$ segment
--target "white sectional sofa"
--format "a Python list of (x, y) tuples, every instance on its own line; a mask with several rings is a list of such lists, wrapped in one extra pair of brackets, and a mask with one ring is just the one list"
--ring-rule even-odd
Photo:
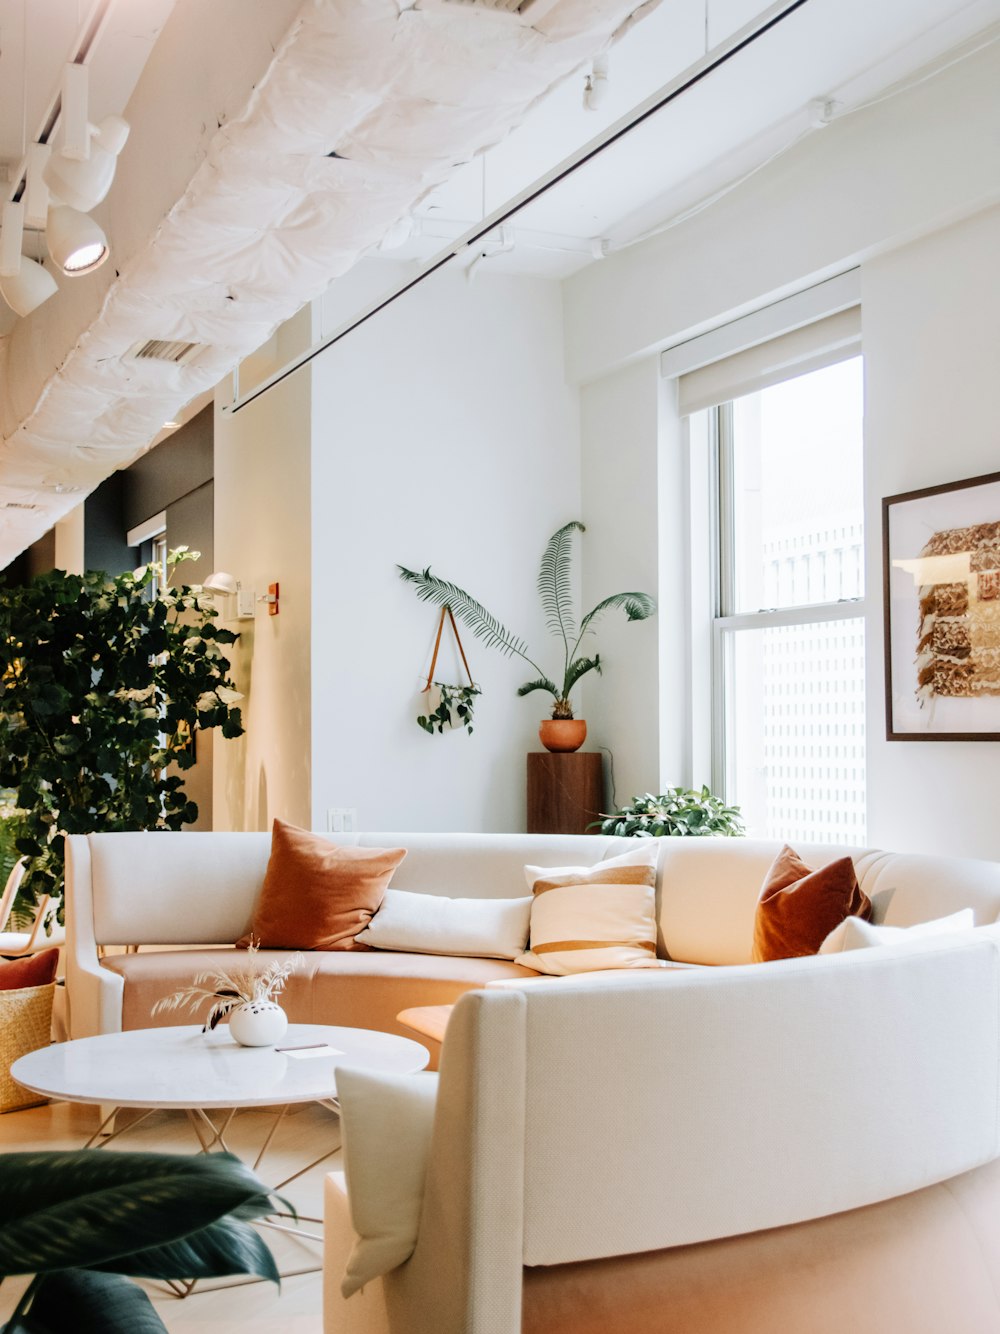
[[(533, 1334), (557, 1329), (583, 1334), (938, 1334), (995, 1334), (1000, 1326), (1000, 931), (1000, 864), (853, 849), (859, 880), (880, 922), (904, 927), (972, 907), (976, 928), (846, 953), (751, 965), (754, 901), (778, 845), (748, 840), (663, 840), (659, 849), (658, 910), (662, 956), (715, 967), (540, 979), (503, 961), (449, 961), (446, 979), (433, 961), (380, 954), (331, 956), (324, 965), (339, 983), (318, 983), (309, 1018), (351, 1023), (384, 985), (394, 1006), (434, 1004), (460, 996), (446, 1035), (439, 1074), (411, 1078), (437, 1081), (431, 1137), (415, 1161), (424, 1185), (409, 1257), (347, 1299), (339, 1284), (362, 1221), (381, 1201), (347, 1196), (342, 1172), (327, 1182), (326, 1326), (328, 1334)], [(127, 1026), (134, 966), (99, 957), (99, 945), (225, 945), (245, 930), (267, 865), (268, 837), (254, 834), (123, 834), (69, 839), (67, 899), (70, 1020), (74, 1036)], [(379, 834), (351, 841), (410, 849), (392, 884), (402, 889), (464, 897), (524, 894), (523, 865), (592, 864), (635, 845), (627, 840), (547, 836)], [(146, 957), (176, 986), (177, 952)], [(812, 866), (844, 854), (844, 848), (799, 847)], [(349, 1150), (354, 1106), (347, 1084), (341, 1098)]]

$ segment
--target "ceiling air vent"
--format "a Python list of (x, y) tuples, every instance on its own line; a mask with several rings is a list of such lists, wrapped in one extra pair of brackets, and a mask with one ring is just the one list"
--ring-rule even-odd
[(557, 0), (418, 0), (417, 7), (421, 9), (444, 8), (457, 8), (513, 17), (526, 24), (533, 24), (543, 15), (553, 8)]
[(3, 503), (3, 508), (7, 510), (13, 510), (36, 511), (42, 507), (32, 503), (8, 501)]
[(176, 365), (186, 365), (193, 361), (204, 349), (204, 345), (183, 341), (152, 339), (134, 344), (125, 355), (129, 359), (143, 361), (151, 361)]

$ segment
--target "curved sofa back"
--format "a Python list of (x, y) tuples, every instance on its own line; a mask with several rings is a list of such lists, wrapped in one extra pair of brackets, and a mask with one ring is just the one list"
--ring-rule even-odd
[[(96, 944), (229, 944), (247, 930), (271, 850), (267, 833), (156, 833), (72, 835), (67, 842), (67, 909), (72, 931)], [(685, 963), (749, 963), (754, 909), (764, 876), (781, 844), (769, 840), (665, 838), (659, 841), (658, 910), (660, 953)], [(514, 897), (526, 894), (524, 865), (590, 865), (636, 847), (634, 840), (597, 836), (494, 834), (375, 833), (337, 836), (333, 841), (351, 845), (407, 848), (407, 855), (391, 882), (399, 889), (461, 897)], [(845, 854), (853, 857), (862, 887), (874, 903), (875, 920), (903, 926), (973, 906), (977, 925), (995, 921), (1000, 910), (1000, 863), (804, 844), (797, 849), (810, 865), (819, 866)]]
[[(271, 847), (270, 833), (219, 833), (158, 831), (78, 835), (67, 838), (67, 914), (76, 927), (100, 945), (147, 944), (229, 944), (246, 932), (263, 882)], [(394, 888), (459, 897), (518, 897), (527, 894), (524, 866), (531, 863), (547, 866), (590, 864), (635, 846), (632, 840), (587, 836), (488, 834), (380, 833), (330, 836), (333, 843), (369, 847), (406, 847), (407, 856), (391, 880)]]
[[(750, 962), (755, 905), (767, 871), (781, 846), (779, 841), (744, 839), (679, 839), (663, 839), (659, 865), (661, 953), (679, 961), (704, 964), (737, 964)], [(851, 855), (861, 887), (873, 902), (873, 921), (890, 925), (905, 926), (947, 915), (969, 906), (974, 909), (976, 926), (993, 923), (1000, 913), (1000, 862), (888, 852), (870, 849), (802, 844), (795, 848), (810, 867), (819, 867), (841, 857)]]
[(1000, 928), (991, 927), (868, 950), (743, 967), (524, 981), (464, 996), (456, 1006), (443, 1048), (428, 1198), (467, 1188), (449, 1236), (469, 1238), (470, 1265), (509, 1252), (511, 1219), (523, 1220), (518, 1263), (548, 1265), (695, 1243), (821, 1217), (903, 1194), (978, 1166), (1000, 1154)]

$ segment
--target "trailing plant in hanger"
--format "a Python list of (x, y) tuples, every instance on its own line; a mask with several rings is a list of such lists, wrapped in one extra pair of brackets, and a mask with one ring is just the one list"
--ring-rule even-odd
[[(429, 734), (443, 734), (445, 728), (465, 728), (470, 736), (473, 730), (474, 701), (482, 692), (473, 679), (451, 608), (446, 605), (441, 609), (430, 668), (421, 696), (427, 696), (426, 713), (417, 716), (417, 724)], [(457, 648), (469, 681), (468, 685), (450, 684), (433, 679), (446, 621), (450, 624)]]
[(602, 672), (599, 654), (588, 655), (582, 652), (583, 641), (604, 613), (620, 608), (629, 621), (643, 620), (656, 613), (655, 599), (643, 592), (620, 592), (603, 599), (576, 624), (573, 609), (572, 571), (573, 533), (586, 531), (581, 521), (571, 521), (551, 536), (543, 552), (537, 582), (549, 629), (562, 646), (561, 674), (556, 678), (549, 677), (528, 654), (526, 640), (514, 635), (464, 589), (431, 573), (430, 566), (419, 572), (398, 566), (400, 578), (414, 585), (418, 598), (450, 610), (487, 646), (524, 660), (538, 675), (518, 688), (519, 697), (541, 690), (553, 696), (552, 719), (568, 720), (574, 717), (570, 694), (580, 679), (591, 671)]
[(465, 727), (470, 736), (473, 731), (474, 699), (482, 693), (476, 685), (466, 686), (451, 685), (435, 682), (438, 694), (436, 707), (426, 715), (417, 716), (417, 723), (431, 735), (436, 731), (441, 735), (445, 728)]

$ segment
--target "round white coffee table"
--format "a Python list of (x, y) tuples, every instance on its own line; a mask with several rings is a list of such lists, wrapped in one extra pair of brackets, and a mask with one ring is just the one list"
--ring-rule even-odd
[(203, 1033), (199, 1025), (126, 1031), (55, 1044), (23, 1056), (11, 1066), (11, 1077), (28, 1089), (48, 1097), (84, 1103), (153, 1109), (243, 1108), (336, 1100), (336, 1071), (343, 1066), (407, 1073), (425, 1068), (430, 1054), (417, 1042), (391, 1034), (356, 1028), (292, 1024), (276, 1047), (239, 1047), (222, 1024), (213, 1033)]
[[(84, 1147), (103, 1146), (131, 1130), (156, 1111), (176, 1108), (185, 1111), (203, 1151), (231, 1151), (224, 1137), (238, 1109), (275, 1107), (275, 1115), (252, 1168), (257, 1170), (289, 1105), (313, 1101), (338, 1112), (336, 1074), (343, 1067), (410, 1073), (424, 1069), (430, 1058), (427, 1049), (414, 1041), (392, 1034), (356, 1028), (292, 1024), (277, 1046), (265, 1048), (240, 1047), (230, 1036), (226, 1025), (206, 1034), (198, 1025), (126, 1031), (54, 1044), (23, 1056), (11, 1066), (11, 1076), (24, 1087), (50, 1098), (113, 1107)], [(336, 1146), (270, 1188), (278, 1191), (335, 1153)], [(144, 1108), (143, 1114), (116, 1129), (112, 1128), (119, 1109)], [(262, 1220), (265, 1226), (315, 1240), (322, 1238), (293, 1226)], [(205, 1109), (229, 1109), (217, 1122), (208, 1116)], [(181, 1295), (187, 1295), (195, 1284), (170, 1284)], [(321, 1223), (321, 1219), (298, 1215), (297, 1222)], [(283, 1275), (314, 1272), (315, 1266)]]
[[(204, 1151), (217, 1148), (229, 1151), (224, 1136), (237, 1110), (255, 1107), (277, 1107), (275, 1120), (253, 1165), (257, 1169), (287, 1108), (294, 1103), (317, 1102), (337, 1111), (336, 1070), (346, 1066), (404, 1073), (421, 1071), (430, 1060), (428, 1050), (416, 1042), (393, 1034), (357, 1028), (292, 1024), (275, 1047), (242, 1047), (231, 1038), (226, 1025), (206, 1034), (198, 1025), (134, 1030), (68, 1041), (29, 1053), (12, 1064), (11, 1077), (30, 1090), (51, 1098), (112, 1107), (87, 1145), (106, 1144), (160, 1109), (183, 1109), (189, 1118)], [(122, 1108), (147, 1108), (143, 1116), (118, 1129), (107, 1131)], [(208, 1108), (229, 1109), (229, 1115), (216, 1124), (205, 1113)]]

